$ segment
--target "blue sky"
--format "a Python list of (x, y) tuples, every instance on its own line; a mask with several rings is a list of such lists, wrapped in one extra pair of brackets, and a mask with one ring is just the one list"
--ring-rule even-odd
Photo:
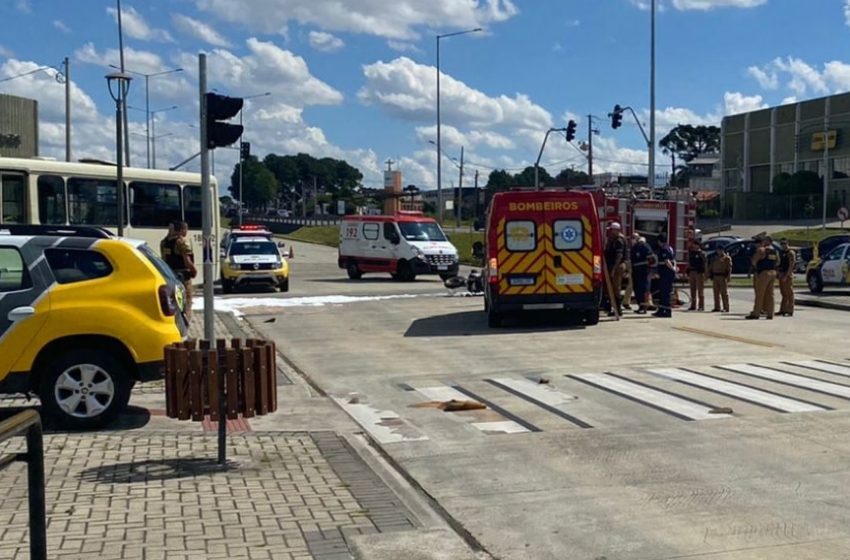
[[(520, 168), (535, 161), (546, 128), (563, 126), (570, 117), (579, 121), (578, 140), (587, 139), (586, 114), (602, 116), (596, 141), (596, 171), (635, 172), (646, 169), (646, 146), (634, 125), (611, 131), (607, 114), (615, 103), (633, 106), (645, 123), (649, 121), (649, 0), (243, 0), (123, 0), (126, 67), (146, 74), (181, 67), (185, 71), (150, 79), (152, 110), (178, 105), (178, 109), (156, 114), (157, 166), (173, 165), (197, 150), (197, 52), (209, 53), (210, 87), (237, 96), (271, 92), (245, 105), (246, 136), (255, 154), (303, 152), (346, 159), (363, 171), (367, 186), (379, 186), (385, 159), (395, 160), (409, 182), (427, 189), (436, 186), (436, 151), (428, 141), (436, 138), (435, 34), (480, 27), (485, 31), (441, 41), (443, 149), (452, 158), (465, 148), (468, 181), (477, 168), (485, 178), (492, 168)], [(723, 115), (850, 89), (850, 0), (658, 0), (658, 137), (678, 123), (718, 124)], [(0, 80), (71, 59), (74, 155), (114, 159), (114, 107), (103, 77), (118, 60), (115, 0), (0, 0), (4, 33), (0, 40)], [(0, 83), (0, 92), (33, 97), (40, 101), (42, 155), (64, 155), (64, 90), (50, 69)], [(583, 154), (554, 137), (541, 160), (553, 174), (570, 165), (586, 169)], [(130, 111), (133, 165), (146, 164), (144, 112)], [(216, 173), (225, 187), (237, 153), (231, 150), (218, 150)], [(136, 79), (131, 87), (130, 104), (144, 108), (144, 79)], [(457, 181), (457, 168), (444, 159), (443, 185)], [(668, 159), (659, 156), (659, 171), (665, 171)]]

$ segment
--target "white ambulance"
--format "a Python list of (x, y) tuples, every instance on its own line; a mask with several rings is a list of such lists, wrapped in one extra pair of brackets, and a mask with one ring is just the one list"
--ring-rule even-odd
[(394, 279), (401, 281), (413, 281), (417, 275), (434, 274), (445, 280), (457, 275), (459, 266), (458, 253), (436, 221), (418, 212), (401, 212), (395, 216), (384, 215), (378, 216), (356, 215), (345, 216), (340, 225), (340, 233), (338, 265), (347, 271), (349, 278), (358, 279), (365, 273), (390, 273)]

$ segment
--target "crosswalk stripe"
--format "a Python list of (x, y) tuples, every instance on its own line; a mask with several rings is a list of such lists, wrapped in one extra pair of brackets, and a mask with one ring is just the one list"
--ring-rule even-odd
[(850, 377), (850, 367), (821, 360), (807, 360), (805, 361), (793, 361), (781, 362), (785, 364), (805, 368), (848, 377)]
[(729, 414), (714, 414), (709, 411), (717, 407), (694, 402), (688, 399), (655, 389), (649, 386), (606, 373), (592, 373), (588, 374), (573, 374), (567, 376), (602, 390), (606, 391), (686, 421), (728, 418)]
[(487, 406), (505, 418), (503, 421), (473, 422), (470, 424), (483, 432), (494, 433), (516, 433), (533, 431), (510, 415), (504, 414), (502, 410), (498, 410), (479, 397), (473, 395), (456, 386), (452, 386), (440, 385), (442, 386), (420, 387), (414, 387), (415, 390), (430, 400), (443, 402), (453, 400), (464, 401), (470, 398)]
[(772, 392), (725, 380), (705, 374), (695, 372), (682, 368), (658, 368), (646, 370), (652, 374), (688, 385), (731, 397), (780, 412), (807, 412), (832, 410), (826, 406), (789, 398)]
[(511, 394), (538, 406), (549, 412), (558, 416), (582, 428), (592, 428), (592, 425), (556, 407), (576, 399), (549, 387), (545, 389), (539, 385), (523, 379), (497, 378), (499, 379), (485, 379), (485, 381)]
[(453, 388), (463, 393), (468, 397), (480, 402), (501, 415), (507, 419), (517, 423), (528, 431), (533, 432), (541, 432), (542, 430), (538, 427), (514, 414), (493, 402), (480, 396), (465, 388), (458, 385), (454, 385)]
[(842, 385), (825, 381), (802, 375), (789, 373), (775, 369), (749, 364), (732, 364), (721, 366), (714, 366), (720, 369), (748, 375), (781, 384), (800, 388), (832, 396), (850, 400), (850, 386)]

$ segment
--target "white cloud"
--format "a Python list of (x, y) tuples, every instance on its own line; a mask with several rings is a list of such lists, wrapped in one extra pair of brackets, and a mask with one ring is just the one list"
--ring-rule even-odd
[[(137, 12), (134, 8), (130, 7), (121, 9), (122, 29), (130, 37), (146, 41), (173, 42), (173, 39), (167, 31), (159, 29), (151, 28), (142, 15)], [(107, 11), (117, 23), (118, 10), (108, 6)]]
[(780, 104), (781, 105), (793, 104), (798, 102), (798, 98), (795, 96), (790, 96), (783, 99)]
[(214, 46), (223, 47), (228, 47), (232, 44), (222, 35), (211, 26), (203, 22), (182, 14), (172, 14), (172, 20), (177, 29), (194, 38)]
[(581, 21), (579, 19), (575, 19), (566, 22), (566, 26), (569, 27), (578, 27), (581, 25)]
[(846, 25), (850, 26), (850, 0), (845, 0), (844, 11), (845, 21)]
[(754, 8), (766, 4), (768, 0), (672, 0), (673, 6), (679, 10), (698, 10), (707, 11), (716, 8), (724, 7), (745, 8)]
[(318, 31), (309, 31), (309, 43), (312, 48), (321, 52), (332, 53), (337, 52), (343, 48), (345, 44), (341, 39), (329, 33)]
[(426, 3), (419, 0), (396, 0), (389, 2), (378, 0), (366, 0), (343, 2), (336, 0), (242, 0), (238, 9), (234, 9), (233, 0), (195, 0), (199, 9), (207, 11), (228, 22), (241, 24), (254, 31), (267, 34), (278, 33), (291, 21), (328, 30), (367, 34), (397, 40), (412, 40), (419, 37), (419, 29), (463, 29), (481, 27), (507, 20), (520, 12), (511, 0), (432, 0)]
[(16, 0), (15, 5), (16, 9), (22, 12), (27, 13), (31, 13), (32, 9), (29, 0)]
[(387, 45), (392, 49), (396, 51), (404, 53), (405, 52), (420, 53), (424, 52), (420, 48), (413, 43), (401, 41), (392, 40), (388, 40)]
[(0, 57), (11, 58), (15, 56), (13, 51), (7, 48), (2, 45), (0, 45)]
[(776, 90), (779, 86), (779, 82), (778, 75), (773, 71), (769, 69), (765, 69), (754, 66), (752, 66), (747, 69), (747, 73), (752, 77), (756, 79), (762, 88), (768, 90)]
[(724, 95), (724, 109), (725, 115), (731, 115), (753, 111), (767, 107), (767, 105), (764, 101), (763, 97), (759, 95), (747, 96), (739, 92), (726, 92)]
[(822, 70), (798, 58), (788, 57), (784, 59), (778, 58), (761, 67), (750, 67), (747, 72), (757, 79), (762, 87), (769, 90), (776, 89), (781, 85), (790, 90), (799, 98), (807, 96), (810, 92), (815, 94), (822, 95), (850, 90), (850, 64), (835, 60), (825, 63)]
[[(475, 130), (465, 133), (450, 125), (441, 126), (441, 143), (442, 147), (459, 148), (474, 149), (481, 146), (501, 150), (512, 150), (516, 148), (515, 142), (506, 136), (493, 131), (483, 131)], [(436, 125), (416, 127), (417, 138), (424, 143), (435, 139), (437, 135)]]
[(824, 64), (824, 71), (823, 75), (825, 80), (832, 86), (833, 90), (837, 92), (850, 90), (850, 64), (845, 63), (838, 61), (832, 61)]
[(54, 20), (53, 22), (53, 26), (57, 29), (61, 31), (66, 34), (71, 32), (71, 30), (63, 21), (59, 20)]

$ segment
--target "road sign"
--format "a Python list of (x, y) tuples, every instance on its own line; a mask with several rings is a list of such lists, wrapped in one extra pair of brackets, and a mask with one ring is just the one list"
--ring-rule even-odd
[(837, 215), (839, 220), (843, 222), (849, 218), (850, 218), (850, 209), (849, 211), (847, 207), (842, 207), (838, 210)]

